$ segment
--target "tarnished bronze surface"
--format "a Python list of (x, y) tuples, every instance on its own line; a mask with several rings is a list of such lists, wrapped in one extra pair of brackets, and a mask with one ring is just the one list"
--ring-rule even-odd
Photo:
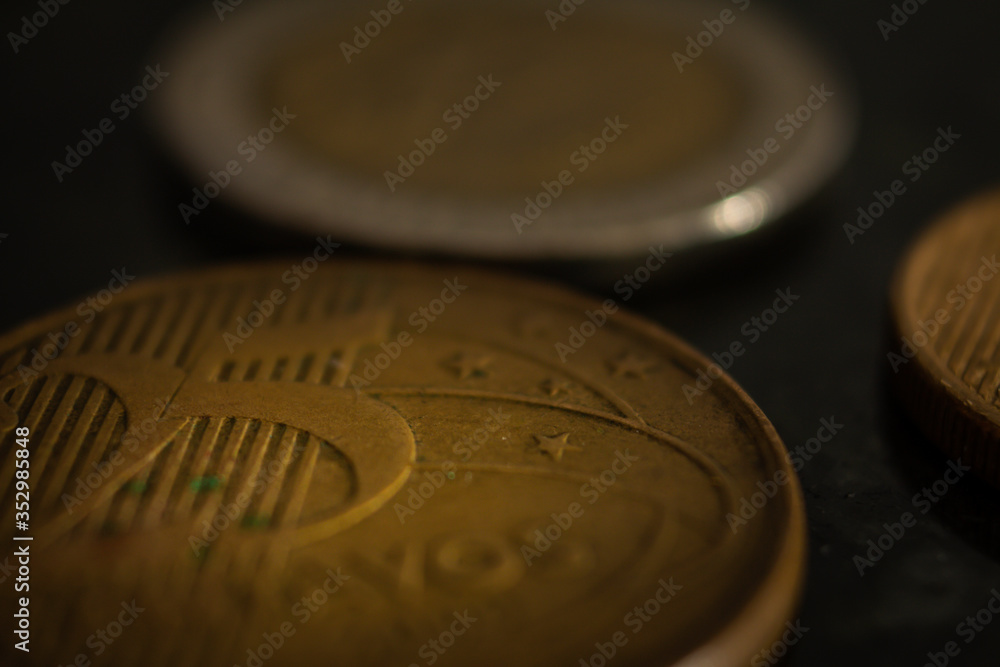
[(709, 363), (671, 335), (606, 303), (600, 304), (542, 284), (464, 268), (309, 260), (244, 266), (171, 277), (130, 286), (87, 321), (75, 307), (34, 322), (0, 338), (0, 417), (4, 546), (12, 544), (15, 428), (30, 428), (31, 509), (30, 534), (32, 653), (35, 664), (72, 664), (78, 657), (114, 665), (570, 665), (587, 664), (648, 665), (742, 665), (772, 640), (794, 609), (804, 561), (804, 516), (797, 482), (773, 426), (726, 375), (714, 379), (700, 396), (684, 395)]
[(887, 359), (899, 396), (923, 431), (953, 458), (959, 458), (992, 484), (1000, 486), (1000, 285), (998, 257), (1000, 250), (1000, 193), (994, 192), (968, 201), (941, 217), (915, 242), (897, 268), (891, 292), (892, 334)]

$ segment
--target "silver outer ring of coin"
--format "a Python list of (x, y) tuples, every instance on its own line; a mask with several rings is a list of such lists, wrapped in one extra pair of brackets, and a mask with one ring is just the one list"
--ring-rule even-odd
[[(220, 196), (262, 216), (311, 233), (325, 233), (371, 245), (491, 258), (609, 260), (644, 256), (651, 244), (676, 252), (751, 232), (802, 204), (837, 171), (848, 155), (855, 129), (855, 105), (850, 87), (793, 31), (755, 5), (742, 12), (736, 5), (645, 0), (591, 0), (584, 9), (611, 9), (649, 22), (662, 21), (678, 34), (694, 35), (706, 29), (700, 21), (716, 19), (727, 6), (738, 18), (708, 47), (744, 81), (749, 108), (725, 149), (704, 155), (656, 184), (610, 189), (556, 204), (519, 234), (510, 219), (541, 186), (517, 196), (471, 199), (401, 190), (391, 194), (382, 182), (362, 177), (277, 142), (271, 145), (229, 183)], [(262, 128), (261, 102), (257, 95), (258, 75), (285, 41), (277, 36), (343, 14), (357, 20), (359, 1), (330, 2), (299, 0), (287, 3), (261, 3), (239, 7), (222, 21), (211, 11), (169, 42), (171, 49), (162, 61), (172, 77), (153, 105), (154, 120), (200, 184), (235, 158), (239, 144)], [(759, 149), (766, 138), (779, 136), (774, 125), (808, 100), (811, 86), (825, 86), (833, 95), (736, 193), (721, 199), (717, 182), (729, 182), (732, 167), (748, 160), (747, 149)], [(535, 3), (542, 22), (550, 3)]]

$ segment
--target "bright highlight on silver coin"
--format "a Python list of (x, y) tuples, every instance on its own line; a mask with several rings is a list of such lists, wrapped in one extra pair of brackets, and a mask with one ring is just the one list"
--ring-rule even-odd
[(223, 197), (280, 223), (376, 245), (487, 257), (614, 259), (641, 255), (652, 242), (673, 252), (750, 232), (784, 214), (816, 192), (845, 159), (854, 127), (849, 87), (798, 36), (754, 4), (590, 0), (571, 12), (554, 3), (522, 1), (502, 4), (437, 1), (395, 4), (374, 10), (361, 2), (325, 3), (308, 1), (245, 7), (187, 31), (167, 60), (174, 84), (159, 99), (158, 122), (201, 186), (179, 208), (179, 217), (191, 225), (215, 197)]

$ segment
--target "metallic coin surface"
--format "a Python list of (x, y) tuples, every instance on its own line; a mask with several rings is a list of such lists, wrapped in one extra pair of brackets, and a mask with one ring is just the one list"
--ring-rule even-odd
[(160, 128), (201, 185), (180, 213), (188, 223), (198, 220), (200, 206), (218, 195), (282, 223), (393, 247), (497, 257), (629, 258), (655, 242), (672, 251), (742, 234), (778, 217), (813, 193), (842, 162), (850, 143), (852, 106), (847, 86), (798, 37), (755, 5), (592, 0), (565, 16), (545, 2), (400, 2), (395, 13), (355, 1), (334, 3), (303, 1), (245, 6), (219, 20), (213, 15), (173, 39), (164, 62), (172, 80), (154, 102)]
[(994, 192), (964, 203), (937, 220), (909, 250), (897, 268), (891, 291), (891, 317), (893, 330), (887, 355), (892, 377), (902, 402), (926, 434), (951, 457), (959, 459), (993, 484), (1000, 487), (1000, 279), (996, 279), (1000, 268), (1000, 193)]
[[(556, 665), (597, 664), (613, 652), (617, 665), (740, 665), (772, 642), (795, 608), (805, 555), (804, 513), (797, 480), (772, 425), (735, 383), (673, 336), (606, 303), (598, 303), (550, 286), (461, 267), (338, 261), (320, 247), (305, 261), (240, 266), (137, 283), (96, 308), (69, 308), (0, 337), (0, 418), (4, 544), (12, 544), (16, 461), (29, 460), (30, 518), (14, 535), (30, 535), (32, 657), (45, 664), (72, 664), (80, 654), (120, 665)], [(28, 457), (14, 453), (26, 428)]]

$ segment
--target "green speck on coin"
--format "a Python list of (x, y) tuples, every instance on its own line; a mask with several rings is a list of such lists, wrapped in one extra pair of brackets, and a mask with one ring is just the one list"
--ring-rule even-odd
[(221, 484), (221, 480), (216, 476), (208, 476), (206, 477), (199, 477), (192, 479), (190, 485), (193, 490), (198, 491), (209, 491), (217, 489)]
[(246, 515), (241, 522), (243, 527), (254, 528), (259, 528), (268, 526), (270, 522), (270, 518), (265, 515)]

